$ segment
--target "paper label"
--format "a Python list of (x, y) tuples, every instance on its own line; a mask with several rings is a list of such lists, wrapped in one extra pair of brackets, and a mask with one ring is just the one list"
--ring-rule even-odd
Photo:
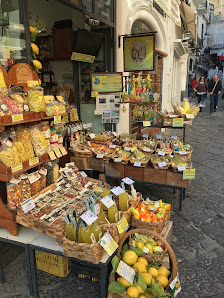
[(185, 171), (186, 169), (186, 167), (179, 167), (177, 168), (179, 172)]
[(150, 152), (152, 151), (148, 148), (143, 148), (143, 151), (146, 152)]
[(136, 167), (141, 167), (141, 162), (135, 162), (134, 165)]
[(158, 165), (160, 167), (165, 167), (167, 165), (166, 162), (162, 161), (164, 162), (159, 162)]
[(112, 189), (111, 188), (111, 192), (113, 192), (115, 196), (116, 195), (117, 196), (125, 192), (119, 185), (118, 187), (116, 187)]
[(53, 151), (52, 151), (48, 153), (51, 160), (55, 160), (56, 158), (56, 157)]
[(117, 270), (116, 272), (121, 276), (127, 280), (131, 284), (133, 284), (134, 279), (135, 275), (135, 270), (122, 261), (120, 261), (119, 266), (118, 264)]
[(184, 119), (182, 118), (174, 118), (172, 121), (172, 127), (183, 127), (184, 121), (183, 123)]
[(162, 135), (157, 135), (156, 137), (157, 139), (161, 139), (162, 137)]
[(38, 81), (36, 80), (32, 80), (34, 81), (27, 81), (27, 83), (28, 87), (32, 87), (30, 88), (35, 87), (39, 87), (40, 86)]
[(128, 177), (124, 178), (123, 177), (122, 181), (127, 184), (129, 185), (134, 184), (135, 181), (131, 179)]
[(195, 179), (196, 171), (195, 169), (186, 169), (188, 170), (184, 170), (183, 173), (183, 180)]
[(80, 216), (83, 221), (88, 225), (90, 226), (93, 222), (94, 222), (99, 218), (90, 210), (87, 211), (83, 214)]
[(158, 155), (165, 156), (165, 152), (161, 151), (160, 152), (159, 150)]
[(38, 172), (36, 172), (28, 174), (28, 178), (30, 183), (32, 184), (39, 180), (41, 177)]
[(178, 295), (177, 294), (181, 292), (181, 286), (179, 278), (179, 274), (177, 272), (177, 277), (170, 283), (170, 287), (172, 290), (174, 294), (174, 298)]
[(96, 158), (101, 159), (104, 157), (104, 154), (97, 154)]
[(0, 108), (6, 113), (10, 112), (9, 111), (9, 110), (6, 105), (2, 102), (0, 102)]
[(129, 151), (131, 151), (131, 147), (125, 147), (124, 150)]
[(174, 115), (169, 114), (169, 118), (176, 118), (176, 116)]
[(83, 171), (82, 171), (79, 173), (83, 176), (81, 177), (87, 177), (87, 174)]
[(116, 138), (117, 137), (117, 133), (115, 132), (113, 132), (113, 134)]
[(119, 163), (120, 162), (123, 160), (120, 158), (115, 158), (114, 161), (115, 162)]
[[(9, 182), (12, 184), (18, 184), (21, 180), (22, 178), (21, 177), (22, 173), (19, 177), (17, 175), (16, 177), (12, 176)], [(25, 178), (27, 177), (26, 175)]]
[(150, 250), (146, 247), (144, 247), (143, 250), (145, 253), (148, 253), (149, 251)]
[(60, 149), (60, 150), (63, 155), (67, 155), (67, 152), (65, 148), (63, 147), (61, 148)]
[(29, 166), (31, 166), (39, 163), (39, 158), (37, 157), (35, 157), (29, 160)]
[(21, 203), (22, 208), (25, 214), (26, 213), (30, 211), (35, 208), (35, 204), (32, 198), (29, 198), (29, 199)]
[[(98, 216), (100, 211), (100, 204), (96, 204), (95, 207), (95, 215)], [(101, 237), (100, 236), (100, 238), (101, 238)]]
[(12, 115), (12, 122), (23, 121), (23, 114), (18, 114), (16, 115)]
[(45, 168), (41, 168), (39, 171), (39, 174), (44, 175), (46, 176), (47, 174), (47, 170)]
[(57, 115), (58, 116), (54, 116), (54, 124), (61, 124), (61, 116)]
[(96, 98), (97, 97), (99, 96), (98, 92), (91, 92), (91, 97), (95, 98), (94, 97)]
[(151, 122), (149, 121), (143, 121), (143, 125), (144, 127), (148, 127), (151, 126)]
[(116, 145), (110, 145), (109, 148), (112, 149), (116, 148)]
[(58, 148), (57, 150), (56, 148), (55, 153), (58, 158), (62, 157), (62, 154), (60, 150)]
[(89, 135), (91, 139), (94, 139), (95, 138), (95, 134), (93, 133), (92, 133)]
[(109, 208), (115, 204), (115, 202), (108, 196), (105, 197), (100, 200), (107, 208)]
[(121, 233), (126, 232), (129, 226), (129, 225), (125, 217), (123, 217), (118, 223), (117, 221), (117, 226), (119, 234), (123, 234)]
[(147, 134), (143, 134), (143, 138), (148, 138), (150, 136)]
[(171, 136), (171, 139), (176, 139), (178, 137), (176, 136)]
[(192, 114), (186, 114), (186, 118), (189, 119), (194, 119), (194, 115)]
[(99, 243), (105, 250), (110, 256), (115, 252), (118, 247), (118, 245), (114, 240), (109, 233), (106, 233), (99, 241)]
[(178, 155), (187, 155), (188, 153), (184, 151), (176, 151), (180, 154)]
[(11, 167), (12, 173), (16, 172), (23, 169), (23, 165), (24, 164), (21, 163), (17, 164)]
[(3, 73), (0, 73), (0, 87), (5, 88), (6, 88), (6, 86), (4, 78)]

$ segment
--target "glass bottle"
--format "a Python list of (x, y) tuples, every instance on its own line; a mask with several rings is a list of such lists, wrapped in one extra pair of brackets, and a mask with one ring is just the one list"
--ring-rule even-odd
[(72, 241), (75, 241), (74, 232), (75, 229), (72, 222), (70, 222), (68, 215), (63, 216), (65, 217), (66, 224), (65, 229), (65, 233), (67, 238)]
[(121, 186), (125, 192), (121, 194), (119, 194), (119, 210), (122, 211), (127, 211), (128, 209), (128, 194), (125, 190), (124, 181), (123, 183), (122, 181)]
[(82, 220), (81, 223), (81, 232), (82, 238), (84, 241), (84, 243), (92, 244), (91, 235), (90, 230), (88, 225), (86, 225)]
[(109, 208), (108, 209), (108, 218), (110, 223), (114, 223), (118, 222), (119, 216), (119, 212), (117, 208), (115, 201), (114, 204)]

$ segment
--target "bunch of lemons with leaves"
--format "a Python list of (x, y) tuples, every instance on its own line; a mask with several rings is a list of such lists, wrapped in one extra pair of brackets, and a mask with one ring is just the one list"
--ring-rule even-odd
[(145, 253), (139, 248), (133, 248), (129, 249), (128, 245), (126, 243), (121, 250), (122, 261), (135, 270), (135, 274), (133, 282), (132, 284), (122, 276), (117, 273), (117, 269), (120, 262), (116, 255), (112, 260), (112, 264), (113, 268), (111, 275), (115, 275), (115, 281), (109, 284), (109, 293), (122, 293), (126, 295), (126, 297), (141, 298), (166, 298), (173, 297), (171, 291), (164, 290), (169, 285), (168, 279), (170, 275), (170, 271), (164, 266), (161, 266), (161, 264), (155, 262), (149, 263), (144, 256)]
[(42, 68), (42, 65), (40, 61), (36, 59), (39, 54), (39, 48), (35, 43), (37, 35), (40, 33), (43, 27), (43, 24), (41, 20), (37, 17), (35, 21), (30, 23), (30, 28), (29, 26), (31, 37), (31, 48), (33, 60), (31, 60), (32, 63), (35, 70), (39, 73)]

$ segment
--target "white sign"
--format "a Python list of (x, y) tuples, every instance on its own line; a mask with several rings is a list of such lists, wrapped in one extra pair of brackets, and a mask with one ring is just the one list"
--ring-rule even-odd
[(162, 137), (162, 135), (157, 135), (156, 137), (157, 139), (161, 139)]
[(179, 155), (187, 155), (187, 152), (183, 151), (179, 151)]
[(101, 159), (104, 157), (104, 154), (97, 154), (96, 158)]
[(167, 165), (166, 162), (162, 161), (164, 162), (159, 162), (158, 165), (160, 167), (165, 167)]
[(83, 176), (81, 177), (87, 177), (87, 174), (83, 171), (82, 171), (79, 173)]
[(171, 139), (176, 139), (178, 137), (176, 136), (171, 136)]
[(161, 151), (160, 152), (159, 150), (158, 155), (165, 156), (165, 152)]
[(122, 181), (127, 184), (130, 185), (134, 183), (136, 181), (134, 181), (128, 177), (127, 178), (123, 178)]
[(176, 115), (173, 115), (169, 114), (169, 118), (176, 118)]
[(129, 151), (131, 150), (131, 147), (125, 147), (124, 150)]
[(178, 167), (178, 171), (181, 172), (186, 170), (186, 167)]
[(95, 138), (95, 134), (93, 133), (91, 133), (90, 136), (91, 139), (94, 139)]
[(117, 148), (116, 147), (116, 145), (112, 145), (112, 144), (108, 147), (111, 149)]
[(115, 162), (119, 163), (120, 162), (123, 160), (120, 158), (115, 158), (114, 161)]
[(147, 134), (143, 134), (143, 138), (148, 138), (150, 136)]
[(100, 200), (108, 209), (116, 203), (108, 196), (107, 196), (105, 197)]
[(118, 264), (117, 270), (116, 272), (121, 276), (127, 280), (131, 284), (133, 284), (134, 279), (135, 275), (135, 270), (122, 261), (120, 261), (119, 266)]
[(115, 252), (118, 247), (118, 245), (114, 240), (109, 233), (106, 233), (99, 241), (99, 243), (105, 250), (110, 256)]
[(119, 185), (118, 187), (116, 187), (112, 189), (111, 188), (111, 192), (113, 192), (115, 196), (116, 195), (117, 196), (125, 192)]
[(150, 152), (152, 151), (148, 148), (143, 148), (143, 151), (146, 152)]
[(141, 162), (135, 162), (134, 165), (136, 167), (141, 167)]
[(93, 222), (94, 222), (99, 218), (90, 210), (87, 211), (83, 214), (80, 216), (83, 221), (88, 225), (90, 226)]
[(26, 213), (30, 211), (35, 208), (35, 204), (32, 198), (29, 198), (29, 199), (21, 203), (22, 208), (25, 214)]

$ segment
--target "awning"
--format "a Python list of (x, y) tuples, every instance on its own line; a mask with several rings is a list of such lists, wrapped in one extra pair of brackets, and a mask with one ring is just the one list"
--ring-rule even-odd
[(180, 9), (180, 13), (183, 23), (184, 29), (188, 32), (190, 32), (195, 40), (196, 40), (196, 30), (195, 17), (194, 10), (189, 6), (186, 3), (182, 2), (181, 1)]

